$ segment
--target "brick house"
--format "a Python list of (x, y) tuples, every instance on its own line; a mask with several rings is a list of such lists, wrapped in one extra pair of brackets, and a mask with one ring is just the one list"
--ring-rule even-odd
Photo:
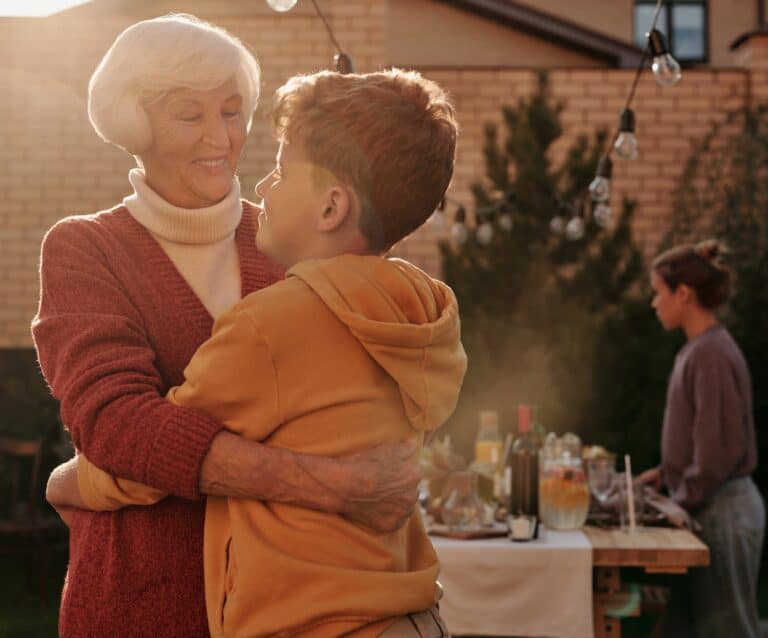
[[(310, 2), (303, 0), (289, 13), (277, 14), (262, 0), (94, 0), (48, 17), (0, 18), (0, 89), (0, 157), (4, 159), (0, 182), (3, 199), (0, 214), (0, 348), (29, 348), (29, 323), (37, 307), (39, 244), (47, 228), (65, 215), (99, 210), (117, 204), (128, 191), (127, 171), (134, 163), (125, 154), (101, 142), (88, 124), (85, 103), (88, 77), (116, 34), (135, 21), (173, 11), (189, 12), (228, 28), (253, 48), (262, 62), (264, 105), (275, 88), (291, 74), (327, 67), (334, 52)], [(382, 0), (320, 0), (340, 42), (361, 72), (392, 64), (416, 68), (445, 86), (453, 94), (463, 129), (451, 197), (470, 204), (469, 185), (483, 178), (482, 124), (500, 119), (500, 106), (528, 93), (534, 85), (536, 68), (549, 68), (553, 94), (568, 101), (562, 117), (567, 133), (553, 152), (560, 153), (569, 139), (599, 127), (614, 127), (641, 51), (637, 46), (654, 5), (650, 0)], [(768, 97), (768, 33), (763, 28), (767, 0), (668, 0), (661, 26), (669, 31), (674, 52), (688, 68), (679, 86), (662, 90), (647, 73), (640, 84), (635, 105), (642, 154), (635, 162), (615, 164), (614, 191), (638, 199), (635, 234), (648, 254), (654, 250), (670, 211), (669, 198), (693, 141), (709, 131), (713, 123), (724, 121), (727, 113)], [(244, 194), (248, 194), (269, 165), (276, 149), (263, 109), (258, 110), (240, 171)], [(434, 234), (423, 229), (395, 250), (435, 273), (440, 272)]]

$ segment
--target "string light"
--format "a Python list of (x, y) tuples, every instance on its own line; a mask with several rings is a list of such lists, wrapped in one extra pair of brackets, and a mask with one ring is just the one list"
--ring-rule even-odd
[(514, 224), (512, 216), (507, 206), (506, 205), (502, 205), (499, 210), (498, 224), (500, 228), (506, 232), (510, 232), (513, 228)]
[(665, 86), (672, 86), (676, 84), (680, 81), (682, 75), (680, 65), (673, 57), (670, 52), (666, 38), (663, 33), (654, 28), (646, 35), (650, 51), (653, 58), (651, 67), (658, 84)]
[(493, 226), (490, 219), (490, 215), (486, 213), (481, 216), (478, 216), (478, 225), (476, 233), (476, 240), (482, 245), (487, 245), (491, 243), (494, 233)]
[[(589, 186), (589, 193), (594, 203), (592, 214), (596, 224), (603, 228), (609, 226), (614, 218), (610, 203), (612, 164), (610, 152), (614, 150), (619, 158), (630, 160), (638, 156), (638, 146), (635, 134), (635, 117), (631, 107), (640, 76), (650, 55), (652, 59), (651, 68), (658, 83), (665, 86), (672, 86), (678, 83), (682, 75), (680, 66), (671, 54), (666, 38), (656, 26), (664, 0), (657, 0), (646, 42), (625, 107), (621, 112), (619, 127), (606, 154), (600, 158), (595, 177)], [(476, 238), (481, 245), (489, 245), (493, 238), (495, 221), (502, 230), (509, 232), (513, 229), (513, 220), (510, 210), (514, 200), (514, 194), (511, 190), (505, 197), (505, 201), (494, 210), (478, 212)], [(561, 235), (572, 241), (583, 239), (585, 232), (585, 223), (583, 217), (573, 211), (573, 207), (561, 203), (557, 214), (550, 220), (549, 227), (552, 234)], [(316, 0), (311, 0), (318, 15), (325, 26), (336, 53), (333, 58), (334, 68), (341, 74), (355, 73), (351, 57), (342, 50)], [(451, 239), (458, 245), (466, 243), (470, 234), (466, 225), (466, 209), (461, 204), (456, 212), (450, 231)], [(439, 232), (443, 232), (447, 223), (443, 201), (440, 207), (429, 219), (430, 225)], [(294, 8), (299, 0), (265, 0), (274, 11), (287, 12)]]
[(267, 4), (274, 10), (280, 12), (286, 12), (292, 10), (296, 4), (298, 0), (267, 0)]
[(566, 238), (572, 241), (576, 241), (582, 239), (585, 233), (585, 226), (583, 218), (579, 216), (574, 216), (569, 220), (565, 226), (565, 234)]
[(556, 235), (561, 235), (564, 231), (566, 224), (566, 219), (559, 215), (555, 215), (551, 220), (549, 226), (552, 233)]
[(614, 145), (614, 149), (618, 157), (627, 160), (634, 160), (638, 155), (638, 146), (635, 134), (635, 117), (632, 109), (627, 108), (622, 111), (620, 118), (619, 135)]
[(613, 212), (610, 206), (606, 203), (598, 203), (593, 209), (592, 214), (596, 224), (602, 228), (606, 228), (612, 223), (613, 217)]
[(612, 162), (609, 155), (605, 155), (598, 161), (597, 174), (593, 181), (589, 184), (589, 190), (592, 200), (596, 202), (608, 202), (610, 197), (610, 184), (612, 173)]
[(459, 206), (454, 217), (454, 222), (451, 228), (451, 239), (457, 244), (462, 245), (468, 240), (468, 230), (465, 223), (466, 219), (466, 210), (463, 206)]
[[(354, 66), (350, 56), (342, 51), (342, 49), (338, 42), (328, 21), (318, 5), (316, 0), (311, 0), (317, 14), (322, 21), (326, 29), (330, 39), (337, 52), (334, 56), (333, 60), (335, 70), (342, 74), (347, 74), (354, 73)], [(294, 8), (299, 0), (266, 0), (267, 4), (274, 10), (280, 12), (287, 12)]]

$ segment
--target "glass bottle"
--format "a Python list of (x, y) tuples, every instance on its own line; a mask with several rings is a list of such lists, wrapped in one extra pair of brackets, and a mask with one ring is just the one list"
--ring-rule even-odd
[(512, 447), (509, 464), (509, 475), (510, 479), (509, 492), (510, 496), (509, 507), (509, 514), (513, 516), (518, 515), (538, 516), (538, 449), (531, 435), (531, 406), (521, 404), (518, 408), (518, 435)]
[(441, 514), (443, 523), (453, 530), (474, 530), (482, 527), (485, 511), (484, 505), (477, 493), (478, 475), (473, 471), (458, 471), (448, 476), (446, 489), (449, 495), (442, 508)]
[(503, 444), (499, 430), (499, 413), (495, 410), (482, 410), (480, 413), (480, 421), (475, 443), (475, 463), (482, 465), (486, 465), (497, 464), (501, 455)]

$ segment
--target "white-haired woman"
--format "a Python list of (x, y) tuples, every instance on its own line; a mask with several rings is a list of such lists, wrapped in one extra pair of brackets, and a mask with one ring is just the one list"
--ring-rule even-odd
[[(139, 166), (128, 174), (134, 192), (111, 210), (61, 220), (45, 235), (41, 259), (41, 300), (32, 328), (39, 359), (75, 445), (94, 463), (114, 475), (145, 483), (176, 495), (148, 508), (128, 508), (112, 513), (71, 512), (70, 564), (61, 606), (60, 635), (66, 637), (105, 636), (207, 637), (203, 582), (202, 541), (204, 505), (200, 495), (213, 494), (288, 502), (316, 509), (341, 512), (376, 528), (393, 529), (411, 512), (418, 478), (406, 459), (414, 449), (409, 445), (384, 448), (337, 460), (304, 456), (254, 443), (222, 430), (221, 424), (205, 414), (173, 405), (163, 398), (169, 387), (182, 383), (185, 363), (210, 334), (214, 318), (245, 295), (278, 280), (283, 274), (255, 249), (255, 209), (240, 197), (236, 168), (258, 99), (259, 66), (242, 43), (223, 30), (189, 16), (173, 15), (139, 22), (120, 34), (94, 73), (89, 86), (89, 116), (99, 136), (136, 156)], [(74, 470), (70, 462), (55, 471), (63, 474)]]

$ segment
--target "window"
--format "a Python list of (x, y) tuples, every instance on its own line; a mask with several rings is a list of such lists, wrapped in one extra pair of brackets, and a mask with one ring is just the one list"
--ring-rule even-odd
[[(673, 56), (681, 63), (705, 62), (708, 57), (707, 18), (707, 9), (705, 0), (667, 0), (662, 7), (656, 27), (667, 36)], [(636, 0), (634, 12), (634, 42), (641, 47), (645, 46), (645, 34), (649, 29), (656, 3), (652, 0)]]

